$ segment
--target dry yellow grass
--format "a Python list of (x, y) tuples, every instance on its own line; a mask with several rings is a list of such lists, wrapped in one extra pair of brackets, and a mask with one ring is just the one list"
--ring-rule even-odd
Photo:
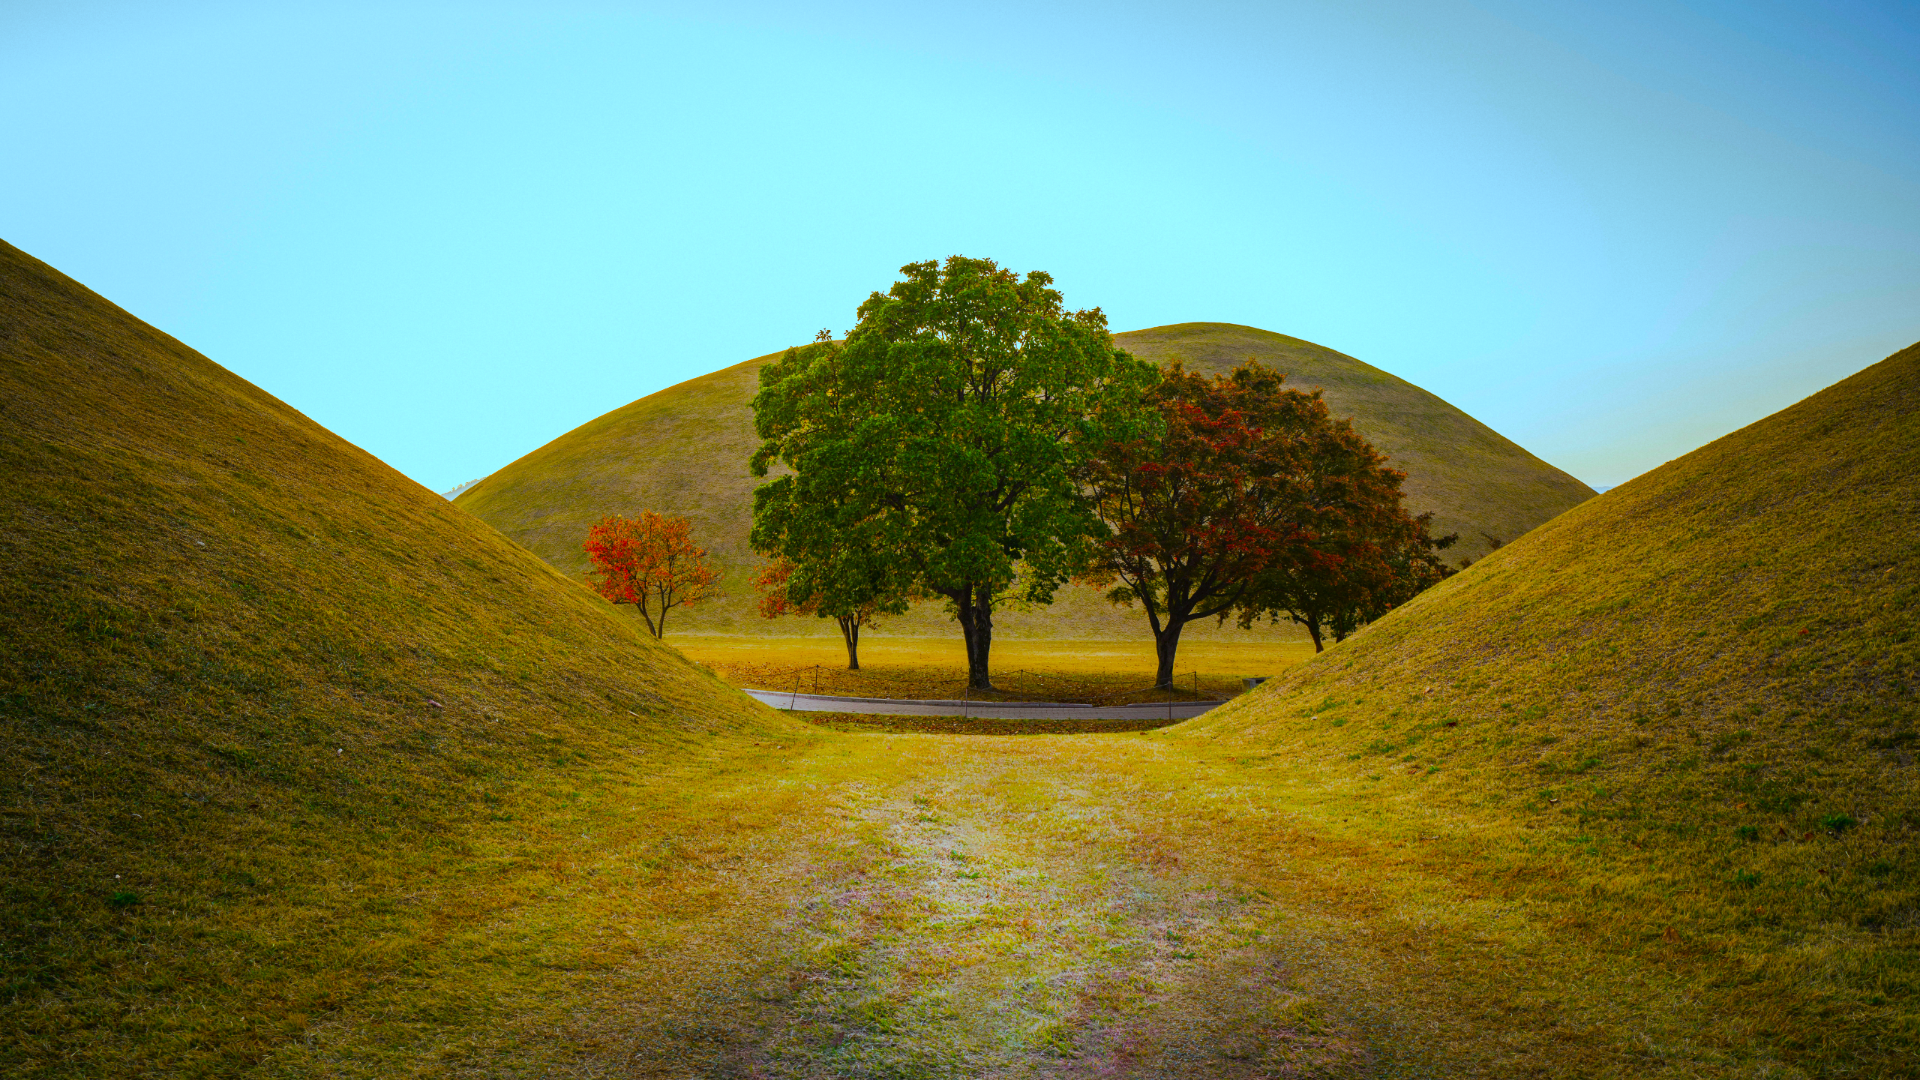
[(1722, 1018), (1725, 1054), (1777, 1060), (1813, 1074), (1903, 1075), (1920, 1059), (1920, 777), (1915, 768), (1920, 702), (1920, 349), (1914, 346), (1800, 403), (1576, 508), (1277, 681), (1182, 728), (1215, 747), (1277, 764), (1276, 783), (1304, 776), (1423, 836), (1430, 864), (1466, 890), (1554, 912), (1558, 931), (1595, 955), (1671, 973)]
[[(1626, 1077), (1901, 1076), (1900, 1062), (1843, 1024), (1822, 1045), (1784, 1050), (1764, 988), (1684, 942), (1647, 951), (1593, 938), (1580, 900), (1503, 890), (1462, 873), (1454, 820), (1364, 798), (1326, 769), (1290, 770), (1170, 734), (1006, 738), (846, 735), (714, 771), (685, 801), (710, 808), (696, 831), (664, 843), (591, 830), (564, 864), (539, 877), (516, 905), (449, 935), (404, 978), (343, 1003), (316, 1032), (280, 1045), (265, 1071), (288, 1075), (928, 1077), (1611, 1076)], [(622, 807), (613, 792), (598, 820), (662, 809), (660, 800)]]
[[(511, 908), (574, 849), (580, 798), (640, 776), (657, 785), (734, 741), (810, 731), (752, 703), (615, 617), (600, 600), (498, 534), (277, 401), (8, 245), (0, 244), (0, 780), (0, 1072), (153, 1075), (239, 1072), (324, 1024), (346, 1002), (402, 977), (447, 934)], [(623, 825), (630, 834), (687, 828), (698, 809)]]
[[(966, 684), (965, 654), (959, 642), (947, 639), (877, 637), (862, 639), (860, 671), (847, 671), (844, 647), (837, 639), (686, 634), (676, 642), (683, 653), (735, 686), (868, 697), (946, 699), (963, 697)], [(1149, 641), (1146, 648), (1103, 642), (1016, 639), (996, 644), (993, 660), (994, 692), (969, 695), (976, 699), (1106, 703), (1169, 700), (1167, 692), (1154, 690), (1155, 662)], [(1270, 676), (1312, 655), (1311, 643), (1255, 638), (1251, 640), (1204, 640), (1184, 645), (1173, 700), (1220, 699), (1239, 693), (1247, 676)]]

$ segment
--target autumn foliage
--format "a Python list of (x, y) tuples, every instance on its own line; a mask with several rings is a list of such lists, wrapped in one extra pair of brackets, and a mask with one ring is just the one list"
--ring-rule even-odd
[(1258, 617), (1289, 620), (1306, 628), (1318, 652), (1329, 634), (1337, 643), (1453, 572), (1436, 553), (1457, 541), (1455, 535), (1431, 536), (1431, 514), (1410, 515), (1403, 506), (1401, 487), (1405, 477), (1344, 420), (1329, 420), (1316, 426), (1308, 468), (1297, 480), (1302, 498), (1302, 538), (1255, 579), (1240, 606), (1240, 624), (1247, 627)]
[[(755, 587), (761, 594), (758, 609), (762, 617), (772, 619), (787, 616), (833, 617), (841, 630), (848, 654), (848, 670), (859, 670), (858, 643), (861, 630), (876, 625), (878, 615), (898, 613), (904, 606), (904, 599), (885, 601), (870, 598), (858, 604), (850, 604), (842, 610), (823, 610), (831, 603), (818, 588), (808, 590), (806, 580), (796, 581), (797, 564), (783, 556), (767, 565), (755, 579)], [(794, 596), (796, 591), (803, 594), (798, 600)]]
[(1085, 578), (1107, 589), (1111, 601), (1142, 604), (1157, 643), (1160, 683), (1169, 682), (1182, 628), (1193, 620), (1226, 615), (1245, 600), (1257, 577), (1308, 537), (1297, 479), (1309, 471), (1313, 445), (1307, 435), (1324, 405), (1310, 395), (1283, 389), (1281, 374), (1255, 363), (1215, 379), (1189, 372), (1176, 361), (1146, 396), (1164, 422), (1157, 432), (1105, 443), (1080, 474), (1108, 534), (1095, 546)]
[(1329, 631), (1337, 640), (1444, 574), (1433, 551), (1453, 541), (1429, 536), (1426, 517), (1410, 517), (1400, 503), (1403, 477), (1345, 421), (1332, 418), (1321, 395), (1285, 388), (1281, 373), (1253, 361), (1217, 378), (1188, 372), (1176, 361), (1147, 395), (1164, 422), (1157, 433), (1107, 442), (1080, 473), (1107, 533), (1093, 545), (1085, 576), (1118, 603), (1141, 603), (1155, 637), (1162, 685), (1170, 679), (1181, 630), (1189, 621), (1238, 613), (1243, 626), (1260, 617), (1289, 618), (1306, 626), (1317, 646)]
[(637, 520), (612, 514), (590, 529), (584, 548), (591, 564), (587, 577), (595, 589), (611, 603), (636, 605), (653, 637), (663, 637), (668, 613), (675, 606), (689, 605), (718, 596), (718, 574), (706, 564), (707, 551), (691, 542), (691, 524), (686, 518), (643, 511)]

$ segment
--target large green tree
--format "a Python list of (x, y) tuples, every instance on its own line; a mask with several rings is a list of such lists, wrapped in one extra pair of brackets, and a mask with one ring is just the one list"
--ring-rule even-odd
[(965, 638), (970, 686), (990, 690), (988, 667), (995, 607), (1010, 601), (1045, 603), (1084, 559), (1085, 544), (1102, 530), (1074, 476), (1089, 449), (1151, 422), (1142, 392), (1158, 378), (1155, 368), (1114, 347), (1100, 309), (1067, 311), (1048, 274), (1032, 271), (1023, 278), (989, 260), (955, 257), (907, 265), (887, 293), (873, 293), (857, 310), (858, 323), (841, 343), (822, 337), (765, 368), (753, 406), (760, 445), (750, 463), (755, 476), (767, 476), (777, 464), (788, 471), (756, 490), (752, 542), (757, 550), (802, 561), (809, 550), (862, 552), (856, 572), (877, 579), (856, 586), (897, 590), (903, 585), (947, 599)]

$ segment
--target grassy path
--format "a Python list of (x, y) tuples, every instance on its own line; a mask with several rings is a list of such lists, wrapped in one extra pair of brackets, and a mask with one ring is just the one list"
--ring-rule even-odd
[(1003, 745), (935, 769), (944, 748), (928, 740), (885, 738), (872, 748), (890, 782), (849, 784), (838, 812), (850, 836), (795, 901), (783, 935), (792, 945), (788, 978), (766, 996), (779, 1006), (754, 1063), (773, 1075), (896, 1076), (1209, 1075), (1264, 1075), (1278, 1058), (1320, 1066), (1358, 1058), (1350, 1040), (1324, 1034), (1312, 999), (1293, 990), (1283, 966), (1262, 943), (1277, 918), (1273, 903), (1258, 894), (1189, 871), (1142, 823), (1113, 815), (1106, 786), (1047, 769), (1050, 748)]
[(1635, 961), (1516, 903), (1482, 895), (1448, 874), (1445, 853), (1403, 822), (1362, 820), (1367, 804), (1305, 783), (1284, 783), (1191, 740), (1135, 735), (1001, 738), (827, 734), (806, 745), (743, 760), (706, 799), (698, 846), (638, 834), (590, 854), (537, 899), (447, 942), (412, 988), (342, 1013), (329, 1038), (284, 1055), (275, 1072), (392, 1075), (403, 1061), (419, 1075), (754, 1077), (1792, 1076), (1749, 1056), (1685, 975)]

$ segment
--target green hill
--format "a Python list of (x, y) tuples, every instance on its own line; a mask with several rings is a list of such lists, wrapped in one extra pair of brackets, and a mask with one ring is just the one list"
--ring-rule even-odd
[(1311, 662), (1180, 730), (1223, 752), (1259, 761), (1274, 783), (1306, 782), (1354, 811), (1351, 830), (1377, 819), (1417, 851), (1407, 858), (1473, 896), (1506, 898), (1555, 917), (1552, 928), (1616, 967), (1634, 959), (1683, 977), (1682, 990), (1719, 1015), (1728, 1045), (1764, 1046), (1818, 1075), (1900, 1075), (1920, 1057), (1920, 772), (1920, 346), (1914, 346), (1796, 405), (1573, 508)]
[[(577, 578), (587, 567), (580, 545), (588, 527), (608, 513), (650, 509), (687, 516), (723, 571), (726, 599), (675, 615), (677, 629), (687, 632), (760, 633), (831, 632), (831, 623), (789, 620), (773, 624), (755, 615), (751, 580), (761, 561), (746, 547), (754, 482), (745, 466), (756, 444), (748, 402), (757, 389), (758, 370), (779, 355), (770, 354), (668, 388), (584, 424), (483, 479), (459, 496), (456, 503)], [(1223, 371), (1251, 357), (1279, 367), (1299, 386), (1324, 388), (1330, 403), (1409, 474), (1410, 503), (1418, 510), (1433, 510), (1440, 528), (1463, 537), (1454, 554), (1477, 558), (1489, 548), (1482, 533), (1508, 541), (1594, 494), (1585, 485), (1538, 459), (1428, 392), (1349, 357), (1297, 339), (1232, 324), (1190, 323), (1115, 335), (1118, 344), (1160, 363), (1178, 357), (1201, 370)], [(1114, 609), (1088, 590), (1068, 588), (1050, 609), (997, 615), (996, 631), (1010, 636), (1139, 639), (1151, 648), (1143, 617), (1135, 610)], [(886, 624), (888, 632), (940, 636), (957, 632), (935, 603)], [(1196, 636), (1246, 633), (1207, 625), (1191, 629)], [(1294, 636), (1290, 627), (1259, 631)]]
[[(640, 634), (583, 587), (309, 419), (13, 247), (0, 242), (0, 867), (0, 1074), (181, 1075), (231, 1072), (316, 1051), (352, 1005), (375, 1015), (476, 927), (505, 918), (607, 844), (699, 832), (712, 807), (679, 799), (644, 814), (623, 813), (684, 773), (712, 792), (727, 755), (757, 739), (811, 737)], [(481, 1025), (513, 947), (494, 942), (458, 1000), (434, 999), (440, 1023)]]

